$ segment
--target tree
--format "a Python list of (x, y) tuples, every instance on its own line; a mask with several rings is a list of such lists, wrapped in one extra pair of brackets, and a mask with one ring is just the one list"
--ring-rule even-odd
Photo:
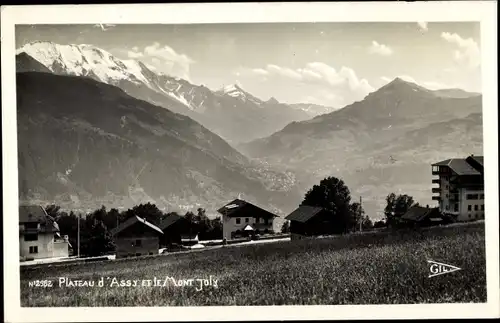
[(386, 218), (386, 222), (388, 226), (393, 226), (398, 225), (402, 216), (407, 212), (410, 207), (418, 205), (419, 204), (414, 202), (413, 197), (405, 194), (403, 195), (397, 195), (391, 192), (386, 198), (387, 203), (384, 212)]
[(131, 209), (127, 210), (124, 214), (123, 221), (135, 215), (145, 219), (149, 222), (159, 226), (159, 224), (164, 215), (162, 211), (158, 209), (157, 205), (149, 203), (145, 204), (142, 204), (135, 206)]
[(373, 226), (373, 228), (381, 228), (386, 226), (385, 222), (382, 220), (378, 220), (380, 221), (376, 221)]
[(321, 180), (319, 185), (315, 185), (307, 192), (303, 201), (302, 205), (321, 207), (331, 214), (331, 221), (328, 230), (331, 233), (342, 233), (347, 232), (355, 221), (352, 216), (350, 205), (351, 198), (349, 189), (342, 180), (334, 177), (328, 177), (322, 180)]
[(60, 209), (61, 209), (60, 206), (53, 204), (46, 206), (45, 210), (48, 215), (55, 219), (57, 219), (59, 215)]
[(373, 223), (369, 217), (370, 216), (365, 216), (362, 221), (362, 229), (365, 230), (369, 230), (373, 228)]
[(281, 231), (283, 233), (289, 233), (290, 231), (290, 225), (289, 221), (285, 221), (282, 226)]

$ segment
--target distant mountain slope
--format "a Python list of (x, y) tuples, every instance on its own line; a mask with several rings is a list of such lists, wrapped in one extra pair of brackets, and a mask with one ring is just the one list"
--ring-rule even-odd
[[(236, 91), (240, 91), (243, 95), (236, 95), (234, 91), (212, 91), (204, 86), (193, 85), (185, 80), (155, 72), (139, 61), (133, 60), (121, 60), (106, 51), (91, 45), (62, 45), (50, 42), (34, 42), (25, 45), (17, 50), (18, 55), (27, 55), (44, 66), (55, 74), (64, 75), (86, 76), (105, 83), (118, 86), (134, 97), (159, 105), (172, 111), (191, 117), (222, 137), (229, 142), (244, 142), (267, 136), (281, 129), (291, 121), (307, 120), (311, 116), (305, 111), (274, 101), (265, 102), (243, 91), (238, 87), (233, 87)], [(31, 71), (39, 71), (35, 68)]]
[(301, 122), (293, 122), (280, 131), (268, 137), (238, 146), (240, 150), (250, 156), (264, 160), (272, 165), (283, 165), (294, 169), (299, 175), (299, 180), (303, 185), (303, 190), (324, 177), (332, 175), (344, 178), (356, 195), (363, 195), (365, 205), (372, 214), (377, 214), (383, 207), (383, 198), (391, 191), (400, 191), (414, 195), (423, 201), (431, 203), (431, 195), (430, 164), (441, 159), (456, 157), (464, 157), (472, 153), (482, 155), (482, 97), (451, 98), (400, 79), (399, 78), (367, 96), (364, 100), (352, 104), (340, 110)]
[(101, 205), (125, 207), (148, 201), (174, 209), (202, 206), (210, 211), (241, 194), (246, 199), (272, 210), (288, 206), (290, 200), (295, 201), (298, 195), (294, 189), (294, 178), (289, 174), (271, 172), (258, 164), (254, 164), (219, 137), (188, 117), (173, 113), (168, 110), (129, 96), (121, 89), (86, 78), (54, 75), (45, 73), (17, 73), (19, 172), (20, 198), (35, 201), (54, 202), (83, 209), (97, 207)]

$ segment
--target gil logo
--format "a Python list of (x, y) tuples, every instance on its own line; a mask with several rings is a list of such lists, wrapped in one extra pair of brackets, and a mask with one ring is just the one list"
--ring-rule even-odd
[(452, 265), (436, 262), (437, 261), (427, 260), (430, 265), (430, 272), (431, 274), (427, 277), (430, 278), (436, 276), (461, 270), (461, 268)]

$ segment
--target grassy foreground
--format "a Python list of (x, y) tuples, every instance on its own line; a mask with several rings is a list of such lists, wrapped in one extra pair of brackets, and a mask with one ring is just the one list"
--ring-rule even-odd
[[(224, 248), (186, 254), (81, 264), (21, 268), (21, 306), (162, 306), (241, 305), (280, 305), (393, 304), (471, 302), (486, 302), (485, 238), (483, 222), (468, 225), (434, 228), (417, 232), (371, 233), (326, 239), (279, 242), (260, 245)], [(433, 260), (463, 268), (455, 272), (429, 278), (429, 265), (426, 260)], [(51, 281), (51, 287), (32, 286), (35, 280)], [(80, 286), (72, 286), (66, 282), (80, 280)], [(60, 279), (68, 278), (60, 285)], [(97, 286), (102, 279), (103, 287)], [(95, 286), (84, 286), (93, 282)]]

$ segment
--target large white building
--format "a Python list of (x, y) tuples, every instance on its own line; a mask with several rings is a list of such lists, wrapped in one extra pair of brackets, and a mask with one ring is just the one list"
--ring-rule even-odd
[(273, 222), (276, 215), (241, 199), (236, 199), (217, 210), (222, 215), (223, 231), (223, 238), (229, 240), (244, 236), (248, 236), (257, 233), (273, 233)]
[(70, 245), (67, 236), (61, 236), (58, 224), (52, 217), (48, 215), (44, 208), (38, 205), (19, 205), (19, 236), (20, 260), (31, 260), (45, 258), (61, 258), (69, 256), (69, 249)]
[(435, 195), (431, 198), (439, 202), (439, 209), (442, 213), (454, 215), (458, 221), (468, 221), (480, 219), (484, 219), (485, 210), (484, 207), (484, 177), (483, 156), (474, 156), (472, 155), (464, 159), (455, 158), (442, 161), (432, 165), (432, 175), (438, 176), (431, 181), (438, 186), (431, 189)]

